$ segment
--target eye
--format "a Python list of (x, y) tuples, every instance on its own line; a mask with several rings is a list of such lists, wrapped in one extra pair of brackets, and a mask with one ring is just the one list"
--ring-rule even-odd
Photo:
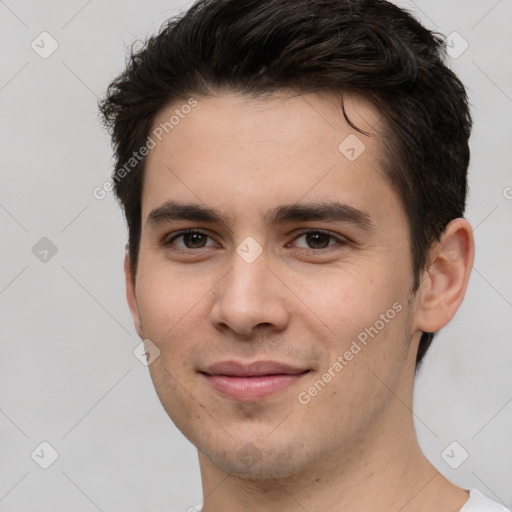
[[(305, 245), (294, 245), (301, 249), (320, 251), (338, 245), (345, 245), (348, 241), (342, 237), (337, 236), (325, 231), (316, 229), (314, 230), (308, 230), (301, 233), (294, 239), (294, 243), (304, 237)], [(192, 229), (187, 229), (176, 234), (165, 243), (165, 245), (173, 245), (182, 250), (187, 250), (202, 249), (208, 247), (215, 246), (215, 244), (209, 235), (201, 231)], [(181, 243), (177, 243), (176, 240), (181, 240)], [(207, 243), (209, 238), (212, 243)]]
[[(320, 230), (308, 230), (298, 235), (294, 240), (298, 240), (303, 237), (307, 245), (305, 246), (299, 246), (300, 248), (318, 250), (327, 249), (333, 246), (338, 242), (338, 245), (343, 245), (347, 243), (347, 241), (332, 234), (328, 232)], [(329, 244), (329, 241), (334, 242)]]
[[(175, 235), (170, 239), (166, 243), (166, 245), (175, 245), (181, 249), (200, 249), (208, 246), (206, 242), (208, 238), (211, 238), (207, 234), (200, 231), (190, 229), (190, 230), (183, 231)], [(178, 239), (182, 239), (183, 245), (177, 244), (174, 242)]]

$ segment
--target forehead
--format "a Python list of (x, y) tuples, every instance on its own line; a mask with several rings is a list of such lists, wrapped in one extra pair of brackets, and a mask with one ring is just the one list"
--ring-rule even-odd
[(253, 98), (236, 94), (194, 98), (194, 102), (185, 100), (177, 101), (163, 109), (155, 119), (150, 134), (156, 144), (147, 157), (142, 203), (143, 219), (157, 206), (171, 199), (207, 204), (235, 215), (248, 211), (264, 213), (271, 205), (300, 202), (306, 195), (308, 200), (342, 200), (348, 203), (367, 202), (379, 196), (381, 201), (397, 201), (383, 174), (381, 139), (378, 128), (382, 125), (380, 114), (370, 102), (356, 95), (346, 94), (342, 97), (344, 108), (351, 123), (371, 136), (360, 134), (344, 119), (341, 96), (330, 93), (294, 94), (279, 93), (269, 97)]

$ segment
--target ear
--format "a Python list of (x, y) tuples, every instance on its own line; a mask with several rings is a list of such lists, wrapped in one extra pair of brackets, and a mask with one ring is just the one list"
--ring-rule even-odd
[(127, 250), (125, 255), (124, 264), (124, 268), (126, 284), (126, 294), (127, 300), (137, 333), (138, 333), (139, 337), (144, 338), (142, 331), (137, 302), (136, 295), (134, 278), (132, 274), (132, 268), (130, 258)]
[(439, 242), (435, 244), (430, 253), (429, 263), (422, 275), (418, 295), (415, 323), (416, 328), (425, 332), (435, 332), (442, 328), (453, 318), (463, 299), (466, 291), (474, 259), (474, 241), (472, 227), (465, 219), (459, 218), (453, 220), (447, 225)]

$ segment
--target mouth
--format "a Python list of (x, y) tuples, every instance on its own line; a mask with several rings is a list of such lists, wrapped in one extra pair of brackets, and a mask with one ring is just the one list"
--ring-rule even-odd
[(295, 384), (312, 370), (272, 361), (258, 361), (247, 364), (235, 361), (223, 361), (212, 365), (199, 372), (207, 380), (214, 390), (224, 396), (238, 401), (247, 402), (259, 401)]

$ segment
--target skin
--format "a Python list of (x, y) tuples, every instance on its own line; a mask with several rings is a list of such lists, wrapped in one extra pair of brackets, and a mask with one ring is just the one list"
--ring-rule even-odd
[[(372, 137), (357, 134), (343, 119), (339, 98), (323, 93), (299, 95), (284, 91), (259, 100), (230, 93), (198, 99), (198, 105), (153, 148), (148, 157), (142, 197), (142, 226), (138, 270), (134, 281), (128, 256), (125, 260), (127, 298), (138, 334), (158, 346), (161, 355), (148, 367), (158, 395), (171, 420), (198, 449), (206, 512), (326, 510), (338, 511), (457, 512), (468, 499), (468, 493), (449, 482), (428, 462), (417, 443), (412, 412), (415, 359), (421, 331), (437, 331), (451, 320), (464, 296), (474, 256), (472, 228), (464, 219), (455, 219), (447, 227), (440, 242), (433, 245), (418, 293), (411, 295), (413, 280), (407, 222), (399, 199), (382, 172), (378, 111), (361, 97), (344, 96), (348, 118)], [(211, 363), (231, 359), (243, 361), (274, 360), (311, 370), (299, 382), (263, 400), (245, 403), (219, 395), (199, 372)], [(335, 200), (366, 212), (374, 225), (371, 231), (351, 222), (295, 221), (277, 225), (267, 224), (265, 214), (279, 205)], [(297, 399), (299, 393), (312, 387), (359, 335), (396, 304), (402, 308), (307, 405)], [(149, 212), (171, 200), (217, 208), (227, 219), (225, 224), (180, 220), (148, 223)], [(366, 149), (352, 162), (337, 147), (349, 134), (356, 134)], [(250, 264), (235, 251), (249, 235), (261, 245), (262, 253)], [(208, 235), (198, 239), (172, 238), (182, 229), (194, 228)], [(176, 102), (157, 115), (154, 126), (166, 121), (182, 103)], [(333, 237), (307, 238), (300, 230), (327, 230)]]

